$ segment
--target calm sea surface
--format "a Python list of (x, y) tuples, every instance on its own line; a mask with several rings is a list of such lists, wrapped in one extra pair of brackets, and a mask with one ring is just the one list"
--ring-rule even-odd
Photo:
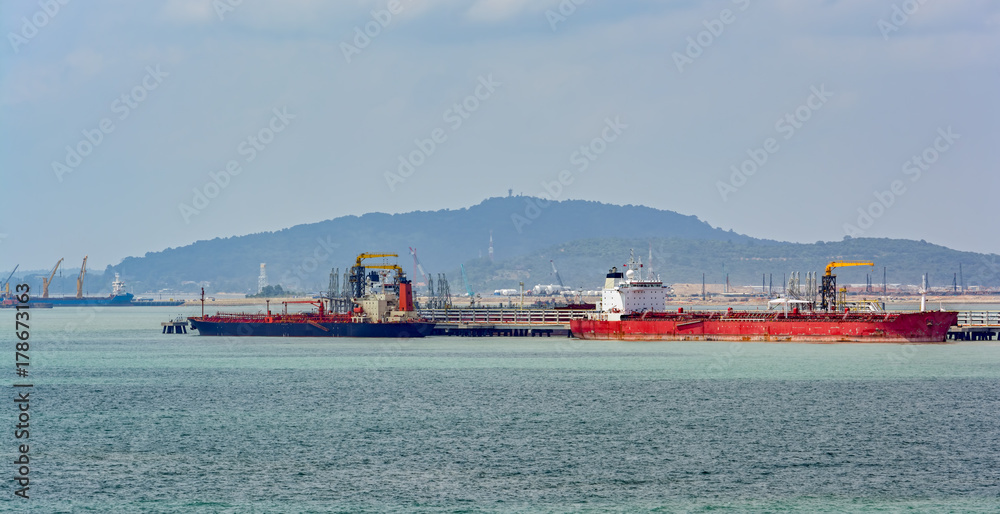
[[(30, 501), (14, 497), (14, 481), (5, 479), (0, 511), (41, 512), (620, 511), (697, 512), (1000, 512), (1000, 345), (996, 341), (937, 345), (635, 342), (584, 342), (562, 338), (428, 338), (421, 340), (222, 338), (161, 334), (159, 323), (193, 308), (144, 308), (31, 310)], [(7, 478), (15, 474), (14, 403), (14, 313), (0, 310), (7, 366), (4, 451)]]

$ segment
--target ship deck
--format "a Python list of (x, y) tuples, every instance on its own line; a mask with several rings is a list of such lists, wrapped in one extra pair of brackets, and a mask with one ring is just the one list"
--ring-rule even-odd
[(743, 322), (748, 321), (793, 322), (891, 322), (898, 318), (903, 312), (865, 312), (827, 313), (818, 312), (800, 313), (776, 311), (723, 311), (713, 312), (702, 311), (698, 312), (651, 312), (621, 316), (622, 321), (653, 320), (665, 320), (682, 322), (687, 321), (724, 321)]
[[(584, 319), (594, 314), (595, 310), (509, 309), (423, 309), (418, 311), (422, 320), (435, 323), (433, 335), (476, 337), (504, 336), (509, 337), (570, 336), (570, 320)], [(694, 312), (651, 312), (645, 314), (647, 321), (652, 319), (691, 322), (712, 320), (737, 322), (744, 321), (797, 322), (803, 321), (830, 322), (890, 322), (906, 312), (870, 313), (865, 312), (841, 313), (785, 313), (778, 311), (698, 311)], [(949, 330), (947, 338), (951, 340), (988, 340), (1000, 338), (1000, 312), (975, 311), (959, 313), (958, 324)], [(349, 314), (327, 314), (322, 317), (315, 313), (297, 313), (293, 314), (272, 314), (270, 323), (345, 323), (350, 321)], [(257, 313), (221, 313), (200, 318), (207, 322), (224, 323), (267, 323), (268, 315)], [(623, 321), (643, 319), (642, 315), (622, 316)]]

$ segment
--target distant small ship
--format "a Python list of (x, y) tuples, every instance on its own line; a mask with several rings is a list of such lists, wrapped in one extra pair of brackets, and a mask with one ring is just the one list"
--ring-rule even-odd
[(184, 304), (183, 300), (160, 301), (135, 299), (134, 295), (125, 291), (125, 284), (120, 280), (120, 276), (116, 272), (111, 295), (103, 297), (71, 297), (67, 296), (61, 297), (31, 297), (28, 305), (35, 306), (39, 304), (48, 304), (54, 307), (90, 306), (176, 306)]

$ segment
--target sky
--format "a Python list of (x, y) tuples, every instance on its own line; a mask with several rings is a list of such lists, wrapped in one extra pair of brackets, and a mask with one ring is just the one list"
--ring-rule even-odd
[(1000, 3), (988, 0), (731, 0), (703, 1), (513, 0), (275, 1), (229, 0), (99, 1), (37, 0), (0, 3), (0, 27), (6, 38), (0, 57), (0, 185), (7, 213), (0, 221), (0, 269), (44, 269), (64, 257), (69, 268), (89, 254), (88, 267), (100, 269), (126, 258), (202, 240), (275, 230), (347, 215), (466, 207), (507, 193), (649, 206), (697, 216), (714, 226), (758, 237), (792, 242), (838, 241), (847, 236), (919, 239), (961, 250), (1000, 253), (1000, 144)]

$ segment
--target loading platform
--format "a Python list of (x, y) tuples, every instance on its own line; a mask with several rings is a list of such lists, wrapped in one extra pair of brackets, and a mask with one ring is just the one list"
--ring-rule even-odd
[(961, 341), (971, 341), (992, 340), (1000, 338), (1000, 311), (959, 311), (957, 325), (952, 327), (949, 331), (947, 337), (950, 340)]
[(173, 320), (165, 322), (161, 322), (162, 330), (162, 334), (186, 334), (187, 332), (188, 321), (184, 317), (180, 316)]

